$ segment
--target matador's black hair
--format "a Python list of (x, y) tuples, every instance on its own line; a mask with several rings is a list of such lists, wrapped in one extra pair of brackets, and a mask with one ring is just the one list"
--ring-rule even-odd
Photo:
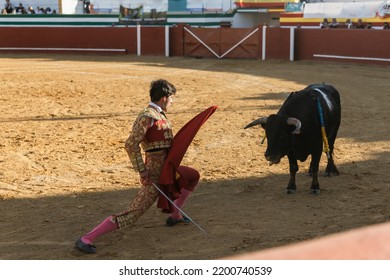
[(152, 81), (150, 87), (150, 97), (152, 102), (155, 102), (159, 101), (163, 96), (168, 97), (175, 94), (176, 93), (176, 89), (174, 85), (163, 79), (159, 79), (159, 80)]

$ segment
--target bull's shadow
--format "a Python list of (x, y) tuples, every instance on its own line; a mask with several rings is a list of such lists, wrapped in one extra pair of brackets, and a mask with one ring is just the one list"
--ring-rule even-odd
[(291, 92), (270, 92), (266, 93), (258, 93), (258, 95), (254, 96), (247, 97), (241, 98), (240, 99), (245, 101), (262, 100), (280, 100), (281, 102), (281, 103), (285, 100), (286, 100), (290, 93)]

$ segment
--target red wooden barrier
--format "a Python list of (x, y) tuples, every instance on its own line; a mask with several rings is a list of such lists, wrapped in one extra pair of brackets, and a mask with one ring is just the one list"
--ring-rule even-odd
[(390, 65), (390, 53), (388, 49), (390, 45), (390, 31), (386, 30), (360, 29), (295, 29), (295, 60), (328, 60), (347, 61), (363, 63), (370, 63)]
[(37, 50), (48, 51), (52, 50), (63, 51), (84, 51), (102, 51), (109, 52), (114, 51), (130, 53), (136, 53), (137, 44), (136, 35), (136, 28), (130, 28), (104, 27), (100, 28), (82, 27), (73, 28), (75, 27), (0, 27), (0, 48), (7, 51), (14, 50), (23, 50), (28, 51)]
[(275, 59), (288, 60), (290, 55), (290, 29), (284, 28), (267, 28), (266, 33), (267, 34), (266, 41), (266, 59)]
[[(164, 26), (143, 26), (138, 30), (136, 26), (95, 27), (20, 27), (0, 27), (0, 51), (22, 51), (26, 52), (36, 51), (47, 52), (51, 51), (64, 52), (113, 52), (130, 54), (153, 55), (166, 55), (165, 49), (166, 31)], [(265, 45), (265, 59), (289, 60), (290, 56), (290, 29), (280, 28), (266, 28), (264, 45), (262, 27), (248, 28), (196, 28), (181, 25), (169, 28), (169, 56), (186, 56), (216, 58), (242, 58), (259, 59)], [(296, 28), (294, 32), (294, 60), (331, 60), (390, 65), (390, 53), (388, 49), (390, 42), (390, 31), (386, 30), (317, 29)], [(141, 43), (137, 44), (137, 31), (141, 31)]]

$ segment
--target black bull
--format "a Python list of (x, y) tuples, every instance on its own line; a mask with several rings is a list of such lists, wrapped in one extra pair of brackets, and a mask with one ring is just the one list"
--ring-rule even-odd
[[(299, 169), (297, 160), (304, 162), (310, 154), (311, 160), (309, 173), (312, 177), (311, 189), (314, 194), (318, 194), (320, 191), (318, 179), (318, 170), (324, 144), (327, 140), (329, 145), (328, 162), (325, 171), (327, 175), (334, 174), (338, 175), (339, 173), (334, 163), (332, 153), (333, 155), (334, 144), (340, 124), (341, 118), (341, 111), (340, 96), (337, 90), (333, 86), (324, 84), (314, 84), (307, 87), (303, 90), (291, 93), (285, 101), (277, 114), (273, 114), (267, 117), (262, 117), (248, 124), (245, 129), (260, 124), (265, 130), (267, 141), (267, 148), (265, 154), (265, 158), (269, 161), (270, 165), (279, 163), (282, 157), (287, 155), (289, 160), (290, 177), (287, 189), (287, 193), (294, 193), (296, 190), (295, 176)], [(327, 138), (323, 137), (321, 123), (323, 124)]]

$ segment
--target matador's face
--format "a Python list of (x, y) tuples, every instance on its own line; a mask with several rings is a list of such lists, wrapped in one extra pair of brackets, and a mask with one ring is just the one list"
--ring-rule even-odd
[(171, 95), (172, 96), (164, 97), (163, 98), (163, 102), (161, 108), (166, 112), (167, 112), (169, 107), (172, 105), (173, 101), (173, 96)]

